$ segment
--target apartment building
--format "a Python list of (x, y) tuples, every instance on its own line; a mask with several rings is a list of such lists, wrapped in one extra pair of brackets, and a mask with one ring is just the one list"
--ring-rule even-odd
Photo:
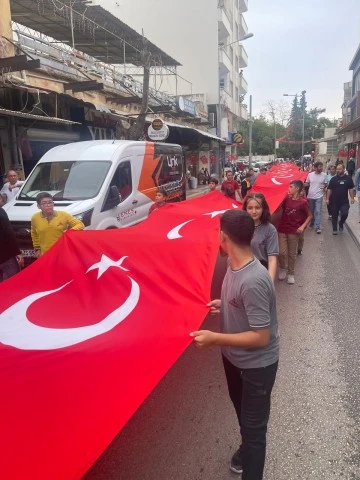
[(139, 32), (143, 31), (148, 38), (179, 60), (182, 66), (177, 68), (178, 77), (175, 79), (168, 76), (161, 78), (162, 85), (170, 94), (186, 96), (198, 103), (200, 95), (207, 105), (199, 103), (202, 110), (208, 109), (210, 122), (209, 128), (220, 137), (229, 141), (232, 133), (238, 131), (239, 121), (247, 119), (247, 112), (243, 101), (248, 89), (245, 72), (248, 62), (248, 58), (244, 44), (237, 42), (248, 33), (248, 28), (244, 15), (248, 8), (248, 0), (162, 0), (151, 2), (144, 0), (101, 0), (101, 5)]
[(344, 85), (344, 102), (342, 106), (343, 119), (342, 120), (342, 125), (338, 132), (341, 145), (347, 153), (348, 157), (354, 157), (358, 167), (360, 164), (360, 45), (359, 45), (351, 62), (349, 68), (353, 73), (351, 82), (346, 82)]

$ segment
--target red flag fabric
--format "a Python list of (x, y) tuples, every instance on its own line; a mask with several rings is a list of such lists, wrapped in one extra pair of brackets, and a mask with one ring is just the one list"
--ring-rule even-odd
[(271, 213), (274, 213), (284, 198), (288, 190), (289, 185), (292, 180), (299, 180), (304, 181), (309, 173), (307, 172), (299, 171), (299, 168), (292, 164), (286, 163), (273, 165), (265, 175), (261, 174), (258, 174), (255, 181), (251, 192), (259, 192), (263, 193), (269, 205)]
[[(1, 480), (7, 480), (65, 480), (79, 479), (103, 451), (191, 341), (189, 332), (198, 328), (206, 314), (212, 276), (218, 250), (219, 217), (225, 210), (242, 206), (217, 191), (185, 202), (167, 205), (156, 211), (143, 224), (123, 230), (68, 232), (46, 254), (25, 270), (0, 285), (0, 380), (2, 387), (0, 403), (1, 429)], [(272, 209), (277, 209), (273, 194), (278, 200), (286, 194), (285, 177), (275, 171), (262, 179), (258, 177), (254, 188), (266, 188)]]

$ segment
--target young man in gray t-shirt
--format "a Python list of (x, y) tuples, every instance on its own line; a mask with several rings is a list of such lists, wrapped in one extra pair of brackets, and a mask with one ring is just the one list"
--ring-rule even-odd
[(230, 397), (235, 408), (239, 423), (242, 443), (231, 459), (230, 470), (235, 473), (243, 473), (243, 478), (249, 480), (261, 480), (263, 475), (266, 447), (266, 433), (270, 410), (270, 398), (276, 375), (279, 355), (279, 339), (274, 285), (267, 271), (253, 255), (250, 244), (255, 229), (253, 220), (246, 211), (230, 210), (222, 215), (220, 222), (220, 244), (223, 251), (229, 256), (229, 266), (222, 287), (221, 300), (214, 300), (209, 303), (212, 313), (221, 313), (221, 333), (204, 330), (190, 333), (199, 348), (214, 345), (221, 346), (224, 366)]

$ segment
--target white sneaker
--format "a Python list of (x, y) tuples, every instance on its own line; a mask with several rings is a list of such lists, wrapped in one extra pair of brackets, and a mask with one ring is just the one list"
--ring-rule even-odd
[(288, 275), (287, 278), (287, 283), (290, 284), (295, 284), (295, 280), (294, 275)]
[(287, 275), (287, 271), (286, 269), (282, 269), (280, 268), (278, 276), (279, 281), (280, 280), (285, 280), (285, 279)]

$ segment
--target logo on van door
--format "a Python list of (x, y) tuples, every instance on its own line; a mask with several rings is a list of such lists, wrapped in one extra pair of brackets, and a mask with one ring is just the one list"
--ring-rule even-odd
[(132, 209), (129, 209), (129, 210), (122, 212), (119, 213), (116, 218), (117, 218), (117, 221), (120, 222), (125, 219), (134, 216), (136, 214), (136, 210)]
[(167, 159), (167, 163), (170, 168), (174, 167), (178, 167), (179, 163), (178, 165), (178, 159), (175, 157), (169, 157), (168, 155)]

